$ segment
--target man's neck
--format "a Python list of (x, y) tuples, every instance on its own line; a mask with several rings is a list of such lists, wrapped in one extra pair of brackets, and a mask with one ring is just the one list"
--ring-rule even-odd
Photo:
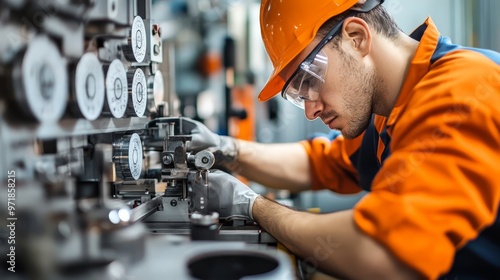
[(388, 117), (396, 103), (398, 97), (415, 53), (418, 47), (419, 42), (413, 39), (401, 32), (399, 38), (394, 42), (390, 41), (385, 37), (380, 35), (375, 37), (373, 49), (374, 51), (374, 61), (377, 73), (385, 85), (384, 91), (381, 93), (383, 96), (376, 97), (377, 101), (375, 105), (374, 112), (376, 114)]

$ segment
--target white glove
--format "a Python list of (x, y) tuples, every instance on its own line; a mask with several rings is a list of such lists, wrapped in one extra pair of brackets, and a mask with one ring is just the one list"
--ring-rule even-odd
[(218, 212), (221, 218), (230, 219), (238, 219), (253, 220), (252, 210), (255, 200), (259, 195), (250, 188), (236, 178), (224, 172), (218, 170), (214, 170), (208, 174), (209, 187), (208, 202), (208, 210), (211, 212)]
[(186, 144), (187, 151), (196, 152), (207, 149), (213, 153), (215, 157), (215, 163), (214, 168), (218, 168), (226, 170), (231, 170), (231, 164), (233, 164), (236, 159), (238, 152), (238, 147), (234, 138), (227, 136), (221, 136), (213, 132), (200, 122), (184, 117), (180, 117), (179, 120), (182, 134), (192, 136), (192, 140)]
[(179, 125), (181, 130), (180, 132), (184, 135), (191, 135), (192, 139), (187, 145), (187, 151), (198, 152), (209, 148), (218, 147), (221, 141), (219, 135), (214, 133), (207, 127), (202, 123), (198, 121), (189, 118), (183, 117), (179, 117)]

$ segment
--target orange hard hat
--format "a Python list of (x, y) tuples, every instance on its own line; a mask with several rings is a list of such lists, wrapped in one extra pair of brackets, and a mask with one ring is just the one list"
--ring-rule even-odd
[(285, 82), (279, 75), (282, 70), (303, 50), (311, 43), (320, 27), (328, 20), (333, 17), (342, 13), (355, 5), (360, 0), (317, 0), (313, 1), (297, 0), (262, 0), (260, 11), (260, 25), (262, 38), (267, 52), (270, 58), (274, 68), (266, 84), (259, 94), (258, 101), (265, 101), (270, 99), (280, 92)]

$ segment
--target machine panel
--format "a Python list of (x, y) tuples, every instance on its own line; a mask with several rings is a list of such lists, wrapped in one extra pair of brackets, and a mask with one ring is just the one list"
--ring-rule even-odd
[[(249, 275), (262, 279), (293, 279), (293, 270), (287, 258), (276, 250), (276, 240), (251, 221), (225, 221), (207, 207), (209, 199), (208, 179), (216, 158), (210, 151), (190, 152), (185, 149), (192, 136), (181, 133), (184, 117), (161, 116), (170, 98), (163, 88), (169, 88), (167, 74), (160, 65), (163, 61), (163, 45), (160, 24), (150, 17), (151, 1), (120, 0), (48, 1), (0, 1), (0, 36), (8, 39), (0, 43), (0, 80), (3, 84), (0, 94), (0, 219), (8, 225), (0, 227), (0, 279), (213, 279)], [(213, 264), (213, 258), (223, 260), (216, 274), (210, 274), (206, 264)], [(252, 265), (244, 271), (232, 271), (230, 267), (246, 266), (250, 260), (263, 265)]]

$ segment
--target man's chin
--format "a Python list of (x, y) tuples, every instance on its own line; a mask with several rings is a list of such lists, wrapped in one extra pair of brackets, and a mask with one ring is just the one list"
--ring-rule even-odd
[(351, 130), (344, 127), (345, 128), (339, 129), (339, 130), (345, 139), (354, 139), (358, 137), (363, 134), (363, 132), (367, 129), (365, 128), (363, 129)]

